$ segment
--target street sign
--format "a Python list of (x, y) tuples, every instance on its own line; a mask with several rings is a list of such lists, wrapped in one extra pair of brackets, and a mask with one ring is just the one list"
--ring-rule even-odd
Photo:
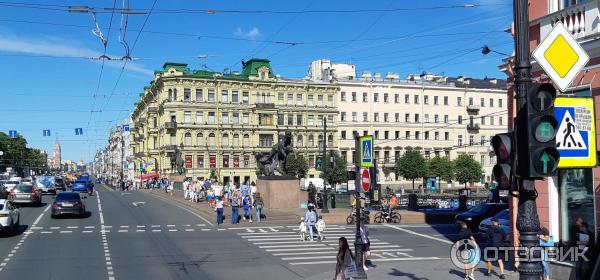
[(17, 138), (17, 131), (15, 130), (9, 130), (9, 137), (12, 138)]
[(371, 181), (370, 174), (368, 169), (364, 169), (362, 172), (361, 178), (362, 188), (364, 192), (368, 192), (370, 187)]
[(532, 54), (535, 59), (552, 80), (562, 91), (566, 90), (572, 81), (582, 68), (587, 64), (589, 57), (585, 51), (571, 35), (569, 31), (565, 28), (562, 22), (558, 21), (550, 33), (537, 47)]
[(363, 167), (372, 167), (373, 165), (373, 137), (370, 135), (366, 136), (364, 136), (360, 137), (360, 166)]
[(557, 149), (560, 155), (559, 168), (576, 167), (592, 167), (596, 166), (596, 142), (594, 101), (592, 97), (558, 97), (555, 101), (555, 116), (559, 123), (556, 138), (556, 143)]

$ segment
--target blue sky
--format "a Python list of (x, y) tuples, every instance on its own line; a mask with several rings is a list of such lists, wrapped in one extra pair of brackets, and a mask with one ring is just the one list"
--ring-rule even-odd
[[(19, 5), (0, 3), (0, 99), (0, 131), (16, 130), (28, 139), (30, 146), (50, 151), (57, 135), (62, 145), (63, 159), (89, 160), (96, 150), (107, 144), (108, 130), (128, 115), (143, 88), (152, 78), (152, 71), (161, 68), (165, 61), (186, 62), (193, 68), (220, 71), (225, 69), (240, 70), (240, 61), (252, 57), (270, 58), (275, 73), (288, 77), (304, 77), (312, 60), (324, 58), (339, 62), (356, 64), (358, 71), (397, 72), (401, 77), (425, 71), (454, 76), (463, 75), (480, 78), (487, 76), (505, 78), (497, 69), (503, 56), (494, 53), (484, 56), (477, 49), (484, 45), (503, 53), (510, 53), (513, 48), (512, 37), (503, 31), (512, 22), (512, 0), (425, 0), (415, 1), (395, 0), (359, 1), (355, 0), (301, 1), (220, 1), (158, 0), (141, 34), (139, 32), (148, 14), (129, 15), (125, 38), (134, 61), (129, 62), (120, 77), (123, 61), (106, 61), (100, 78), (102, 62), (89, 58), (102, 56), (104, 50), (101, 40), (92, 33), (94, 19), (90, 13), (68, 13), (65, 6), (71, 5), (96, 7), (98, 24), (107, 42), (106, 56), (117, 58), (125, 55), (125, 49), (119, 42), (119, 28), (123, 27), (121, 14), (114, 14), (110, 31), (111, 13), (99, 8), (113, 7), (113, 0), (75, 2), (34, 0)], [(131, 9), (150, 9), (154, 0), (129, 0)], [(232, 11), (314, 11), (301, 13), (237, 13)], [(84, 136), (75, 136), (74, 130), (77, 126), (84, 128)], [(52, 137), (42, 137), (42, 129), (51, 129)], [(468, 8), (442, 8), (471, 4), (476, 6)], [(193, 12), (199, 10), (217, 10), (216, 14)], [(363, 11), (358, 13), (338, 12), (341, 10)], [(115, 1), (119, 9), (123, 0)]]

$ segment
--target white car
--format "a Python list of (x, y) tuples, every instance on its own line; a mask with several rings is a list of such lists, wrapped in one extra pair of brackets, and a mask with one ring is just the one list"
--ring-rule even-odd
[(20, 222), (20, 214), (19, 210), (11, 201), (4, 199), (0, 199), (0, 231), (6, 232), (7, 231), (14, 232), (18, 229)]
[(8, 192), (11, 192), (17, 185), (21, 183), (21, 180), (15, 180), (11, 179), (9, 180), (4, 182), (4, 186)]

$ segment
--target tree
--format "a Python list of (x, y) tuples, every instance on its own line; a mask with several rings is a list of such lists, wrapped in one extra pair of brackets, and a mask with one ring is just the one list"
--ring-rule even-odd
[(336, 184), (344, 183), (347, 182), (346, 159), (336, 154), (334, 158), (334, 162), (333, 167), (329, 160), (325, 160), (323, 163), (321, 175), (320, 175), (330, 186), (335, 187)]
[(0, 160), (0, 166), (2, 171), (9, 166), (15, 167), (18, 172), (22, 172), (25, 167), (35, 171), (41, 171), (47, 168), (46, 158), (40, 150), (27, 147), (27, 140), (21, 135), (19, 135), (15, 138), (11, 138), (6, 134), (0, 132), (0, 149), (3, 153)]
[[(429, 170), (429, 174), (447, 182), (450, 182), (454, 177), (454, 166), (453, 162), (446, 157), (442, 157), (436, 156), (429, 161), (428, 166)], [(440, 189), (441, 191), (441, 186)]]
[(216, 179), (217, 177), (217, 172), (215, 168), (211, 168), (210, 170), (209, 179), (210, 180)]
[(402, 155), (396, 162), (395, 168), (396, 174), (412, 181), (413, 187), (413, 191), (415, 186), (415, 179), (424, 177), (428, 175), (428, 166), (426, 161), (424, 157), (417, 151), (409, 150)]
[(465, 154), (459, 156), (454, 160), (455, 172), (455, 177), (458, 182), (465, 185), (469, 182), (478, 181), (482, 178), (483, 174), (482, 168), (480, 164), (469, 156)]
[(298, 179), (305, 178), (308, 171), (308, 163), (304, 156), (295, 152), (287, 156), (284, 167), (284, 171), (289, 175), (297, 177)]

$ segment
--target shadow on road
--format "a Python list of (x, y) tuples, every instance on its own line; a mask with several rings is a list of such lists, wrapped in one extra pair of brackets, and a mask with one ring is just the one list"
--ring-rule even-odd
[(429, 280), (429, 278), (421, 277), (417, 276), (413, 273), (403, 272), (397, 269), (393, 268), (392, 267), (392, 272), (388, 273), (389, 275), (393, 276), (402, 277), (406, 277), (407, 279), (416, 280)]
[(27, 225), (19, 225), (15, 231), (2, 231), (0, 234), (1, 237), (13, 237), (21, 235), (30, 227)]

